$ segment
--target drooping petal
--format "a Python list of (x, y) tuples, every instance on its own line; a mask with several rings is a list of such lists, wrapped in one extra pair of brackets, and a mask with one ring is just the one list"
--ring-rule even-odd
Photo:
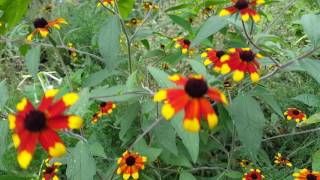
[(209, 128), (214, 128), (218, 123), (218, 118), (213, 108), (212, 107), (212, 106), (208, 100), (204, 98), (203, 98), (199, 100), (200, 104), (200, 110), (202, 117), (204, 117), (207, 121)]
[(228, 101), (226, 97), (223, 92), (222, 93), (219, 89), (215, 88), (209, 88), (207, 93), (210, 99), (213, 100), (217, 102), (221, 102), (225, 104), (228, 104)]
[(56, 132), (49, 128), (47, 128), (40, 133), (39, 140), (44, 149), (48, 152), (50, 156), (55, 157), (59, 157), (65, 154), (66, 154), (66, 148), (59, 136), (58, 136)]
[(166, 120), (167, 120), (171, 119), (173, 115), (183, 109), (189, 100), (189, 98), (183, 89), (172, 89), (171, 90), (167, 90), (167, 100), (163, 106), (162, 107), (162, 114)]
[(67, 93), (59, 100), (50, 106), (47, 110), (47, 114), (49, 118), (60, 115), (69, 107), (76, 103), (79, 98), (78, 94), (74, 93)]
[(186, 130), (192, 132), (198, 132), (200, 129), (200, 117), (201, 119), (200, 112), (200, 104), (198, 99), (193, 99), (189, 101), (185, 108), (185, 117), (184, 115), (183, 125)]
[(18, 154), (17, 159), (19, 164), (21, 168), (26, 169), (29, 165), (32, 159), (32, 156), (35, 150), (37, 142), (38, 136), (38, 134), (25, 132), (23, 135), (24, 136), (19, 136), (21, 140), (18, 148)]

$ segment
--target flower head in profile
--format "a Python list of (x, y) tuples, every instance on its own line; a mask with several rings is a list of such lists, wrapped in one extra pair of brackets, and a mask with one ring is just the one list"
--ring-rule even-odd
[(293, 174), (294, 180), (319, 180), (320, 178), (320, 172), (316, 171), (312, 171), (307, 169), (304, 169), (300, 170), (300, 171)]
[(69, 54), (71, 59), (74, 61), (76, 61), (78, 59), (78, 55), (76, 51), (75, 50), (74, 44), (70, 42), (69, 41), (68, 46), (69, 50), (68, 51)]
[(17, 112), (14, 114), (9, 114), (8, 119), (10, 128), (13, 132), (12, 138), (15, 146), (18, 150), (17, 160), (22, 169), (26, 169), (30, 163), (38, 141), (51, 157), (60, 157), (66, 153), (66, 148), (56, 131), (63, 129), (78, 129), (82, 127), (83, 122), (82, 118), (76, 115), (67, 115), (63, 113), (78, 100), (79, 96), (75, 93), (67, 93), (60, 99), (56, 100), (54, 99), (59, 90), (54, 89), (46, 91), (39, 106), (35, 108), (33, 105), (28, 99), (24, 98), (16, 105)]
[(42, 172), (42, 180), (59, 180), (58, 174), (59, 170), (59, 168), (62, 164), (59, 162), (50, 163), (50, 158), (49, 158), (45, 160), (45, 168)]
[(114, 4), (114, 0), (97, 0), (100, 2), (97, 3), (97, 7), (106, 6), (110, 5), (113, 6)]
[(251, 161), (247, 160), (241, 160), (240, 162), (240, 166), (243, 168), (247, 168), (251, 166), (252, 165)]
[(44, 38), (48, 36), (49, 33), (51, 28), (54, 28), (59, 30), (61, 28), (60, 25), (63, 24), (67, 24), (67, 23), (64, 18), (59, 18), (52, 21), (47, 21), (46, 19), (42, 18), (38, 18), (33, 22), (35, 30), (30, 34), (27, 37), (27, 41), (30, 42), (32, 41), (34, 36), (38, 33), (40, 34), (40, 36)]
[(130, 27), (135, 27), (139, 25), (139, 23), (140, 25), (142, 21), (140, 19), (134, 18), (132, 18), (125, 24)]
[(233, 6), (228, 7), (220, 11), (219, 15), (221, 16), (225, 16), (239, 12), (241, 17), (244, 22), (247, 22), (250, 18), (250, 16), (253, 20), (253, 21), (257, 23), (260, 22), (261, 18), (261, 17), (254, 8), (258, 5), (261, 5), (265, 3), (265, 0), (230, 0), (233, 2)]
[(179, 38), (175, 38), (173, 39), (175, 43), (175, 48), (181, 48), (182, 55), (183, 54), (192, 53), (189, 48), (190, 48), (191, 42), (190, 40), (182, 38), (183, 37), (177, 37)]
[(145, 163), (147, 160), (147, 158), (143, 156), (139, 155), (139, 153), (135, 152), (133, 152), (125, 151), (121, 157), (117, 160), (118, 166), (117, 173), (118, 175), (123, 174), (123, 179), (126, 180), (130, 178), (131, 177), (134, 179), (138, 179), (139, 177), (139, 171), (144, 169), (145, 167)]
[(289, 121), (292, 120), (296, 121), (298, 123), (306, 120), (307, 118), (307, 116), (300, 110), (296, 108), (287, 108), (289, 109), (285, 112), (284, 113), (284, 114)]
[(147, 1), (143, 3), (143, 9), (146, 11), (155, 10), (159, 9), (159, 6), (149, 1)]
[(166, 120), (170, 120), (175, 114), (184, 109), (185, 114), (184, 116), (183, 125), (185, 129), (191, 132), (198, 132), (200, 129), (200, 124), (201, 118), (205, 118), (210, 128), (214, 128), (218, 122), (218, 118), (210, 102), (210, 101), (214, 101), (218, 103), (222, 103), (226, 104), (228, 103), (225, 95), (219, 90), (217, 88), (209, 87), (207, 83), (204, 79), (202, 75), (191, 75), (187, 78), (177, 74), (169, 77), (169, 79), (177, 85), (177, 87), (170, 88), (161, 90), (156, 93), (154, 97), (154, 101), (159, 102), (164, 101), (161, 112)]
[(111, 114), (113, 110), (114, 109), (116, 108), (116, 104), (111, 101), (107, 102), (103, 102), (100, 104), (99, 111), (94, 114), (91, 121), (92, 124), (96, 124), (98, 120), (99, 119), (103, 116), (106, 115)]
[(291, 162), (289, 161), (290, 160), (282, 156), (282, 154), (278, 152), (278, 154), (277, 152), (274, 158), (275, 159), (274, 162), (275, 164), (280, 165), (284, 165), (290, 167), (292, 167), (293, 166)]
[(206, 16), (211, 16), (214, 12), (214, 6), (213, 5), (209, 5), (207, 6), (202, 10), (202, 14)]
[(243, 178), (241, 179), (244, 180), (260, 180), (264, 179), (264, 177), (261, 172), (261, 170), (257, 169), (250, 169), (250, 172), (244, 174)]
[(257, 83), (260, 79), (259, 71), (260, 67), (260, 63), (256, 60), (263, 57), (262, 55), (258, 53), (254, 53), (250, 48), (232, 48), (228, 51), (229, 57), (228, 55), (229, 59), (226, 58), (223, 65), (221, 67), (221, 73), (223, 74), (227, 74), (232, 71), (233, 73), (233, 81), (238, 82), (244, 79), (246, 72), (250, 75), (251, 80), (253, 83)]
[(230, 57), (228, 53), (224, 51), (220, 51), (209, 48), (207, 48), (206, 51), (201, 54), (201, 57), (206, 59), (203, 62), (205, 66), (212, 66), (213, 70), (217, 72), (221, 72), (221, 68), (224, 63), (228, 60), (230, 59)]

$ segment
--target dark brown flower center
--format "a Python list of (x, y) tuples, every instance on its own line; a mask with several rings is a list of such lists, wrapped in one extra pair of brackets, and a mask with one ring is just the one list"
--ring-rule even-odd
[(255, 58), (255, 54), (250, 50), (248, 51), (240, 51), (240, 56), (241, 60), (248, 62), (250, 62), (254, 60)]
[(224, 54), (225, 56), (225, 52), (223, 51), (217, 51), (216, 56), (220, 59)]
[(312, 174), (308, 174), (306, 178), (308, 180), (317, 180), (317, 176), (316, 176)]
[(299, 115), (301, 113), (297, 110), (293, 110), (292, 113), (295, 115)]
[(48, 24), (47, 20), (46, 20), (43, 18), (38, 18), (33, 22), (35, 23), (33, 23), (35, 28), (45, 28)]
[(185, 86), (185, 90), (189, 96), (193, 97), (194, 98), (198, 98), (202, 97), (207, 93), (208, 89), (207, 83), (204, 80), (200, 79), (195, 79), (193, 78), (188, 80)]
[(32, 132), (39, 132), (46, 128), (47, 124), (47, 120), (46, 116), (43, 112), (36, 110), (31, 110), (26, 116), (24, 122), (24, 127), (28, 130)]
[(251, 175), (251, 178), (254, 179), (258, 179), (258, 175), (255, 173)]
[(132, 156), (129, 156), (126, 160), (127, 167), (128, 166), (133, 166), (135, 164), (136, 160), (136, 158)]
[(106, 105), (106, 102), (102, 102), (100, 105), (101, 109), (102, 108)]
[(55, 171), (55, 167), (51, 166), (52, 167), (47, 167), (45, 170), (46, 175), (47, 174), (50, 174), (54, 172)]
[(189, 40), (185, 39), (184, 41), (183, 39), (183, 44), (185, 45), (190, 46), (191, 42)]
[(248, 0), (238, 0), (235, 5), (235, 7), (239, 10), (240, 10), (248, 8), (249, 4), (247, 1)]

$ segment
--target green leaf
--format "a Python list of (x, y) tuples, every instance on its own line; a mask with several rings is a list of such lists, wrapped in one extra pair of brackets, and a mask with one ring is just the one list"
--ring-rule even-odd
[(104, 69), (92, 74), (86, 79), (84, 81), (83, 85), (86, 87), (90, 87), (95, 86), (101, 83), (102, 82), (106, 79), (113, 76), (120, 74), (120, 72), (115, 70), (111, 71), (110, 70), (106, 68), (107, 69)]
[(104, 153), (104, 149), (102, 145), (98, 142), (93, 142), (95, 143), (90, 144), (89, 148), (91, 153), (92, 153), (93, 157), (94, 156), (105, 158), (107, 157), (105, 151)]
[(30, 49), (29, 50), (26, 55), (25, 60), (26, 65), (29, 72), (33, 77), (36, 77), (39, 69), (40, 60), (40, 56), (41, 50), (40, 46), (35, 46)]
[(233, 179), (241, 179), (243, 177), (243, 173), (236, 171), (229, 171), (225, 173), (225, 176), (229, 177)]
[(170, 152), (175, 155), (179, 154), (178, 153), (176, 142), (176, 135), (175, 131), (172, 126), (168, 123), (164, 121), (160, 121), (158, 125), (153, 129), (154, 136), (156, 141), (164, 148)]
[(139, 88), (137, 78), (137, 71), (134, 71), (128, 78), (126, 84), (126, 88), (128, 91), (132, 91), (138, 88)]
[(307, 120), (303, 121), (297, 125), (299, 126), (302, 127), (300, 126), (304, 126), (312, 124), (319, 123), (320, 121), (320, 113), (318, 113), (320, 112), (316, 113), (310, 116)]
[(149, 163), (155, 161), (161, 153), (162, 151), (162, 149), (149, 147), (146, 143), (144, 139), (141, 139), (134, 147), (134, 151), (137, 152), (138, 152), (142, 155), (147, 157), (147, 162)]
[(117, 2), (118, 4), (119, 9), (121, 17), (124, 19), (126, 19), (129, 15), (133, 9), (133, 8), (135, 1), (136, 0), (122, 0)]
[(318, 60), (310, 59), (305, 59), (301, 61), (299, 61), (299, 65), (301, 66), (304, 71), (305, 71), (312, 77), (320, 84), (320, 75), (319, 71), (320, 67), (320, 62)]
[(250, 96), (241, 94), (240, 93), (233, 101), (229, 109), (231, 117), (234, 121), (239, 138), (242, 143), (247, 150), (249, 155), (250, 153), (254, 158), (259, 150), (262, 138), (263, 128), (266, 120), (265, 120), (263, 112), (261, 110), (260, 106), (257, 101)]
[(199, 153), (199, 134), (197, 133), (191, 133), (185, 130), (183, 127), (182, 118), (183, 120), (183, 113), (181, 112), (177, 114), (176, 114), (174, 118), (171, 121), (172, 126), (174, 127), (178, 135), (181, 139), (182, 141), (189, 153), (193, 162), (195, 163), (197, 161)]
[(216, 33), (226, 26), (228, 23), (228, 22), (225, 17), (215, 16), (211, 16), (201, 27), (194, 40), (192, 40), (191, 47), (193, 47), (199, 44), (205, 39), (211, 35), (212, 35)]
[(33, 0), (3, 0), (1, 1), (0, 2), (0, 10), (4, 11), (4, 13), (2, 17), (1, 16), (0, 21), (5, 23), (6, 24), (1, 27), (0, 28), (0, 34), (2, 34), (14, 27), (17, 24), (21, 21), (27, 11), (29, 3)]
[(320, 150), (316, 151), (312, 156), (312, 170), (315, 171), (320, 171)]
[(320, 37), (320, 23), (319, 18), (320, 20), (320, 15), (310, 14), (305, 14), (307, 15), (303, 15), (301, 19), (301, 23), (303, 27), (305, 32), (308, 36), (311, 41), (313, 42), (315, 48), (316, 47), (319, 45)]
[(319, 107), (320, 105), (320, 97), (312, 94), (302, 94), (293, 98), (290, 99), (298, 101), (306, 105), (314, 107)]
[(126, 101), (139, 97), (143, 96), (144, 94), (143, 95), (144, 90), (140, 90), (139, 92), (141, 93), (138, 93), (127, 91), (126, 86), (122, 85), (116, 85), (118, 86), (108, 87), (101, 87), (94, 89), (90, 92), (90, 98), (95, 99), (102, 101), (113, 101), (117, 102)]
[(165, 87), (169, 87), (175, 85), (168, 79), (169, 75), (168, 74), (161, 70), (160, 69), (149, 66), (148, 69), (150, 73), (157, 82), (158, 83), (160, 87), (164, 88)]
[(134, 121), (137, 117), (139, 113), (140, 109), (140, 105), (137, 103), (130, 105), (130, 108), (128, 108), (123, 112), (121, 117), (120, 118), (120, 124), (121, 128), (119, 134), (120, 139), (123, 140), (124, 140), (125, 135), (126, 135), (128, 130), (131, 128)]
[(69, 113), (78, 115), (83, 117), (87, 111), (92, 102), (92, 101), (89, 100), (89, 90), (88, 88), (84, 88), (79, 94), (80, 98), (81, 97), (75, 105), (70, 108)]
[(182, 9), (188, 8), (193, 6), (192, 5), (191, 3), (189, 4), (182, 4), (172, 7), (169, 8), (165, 10), (166, 13), (172, 11)]
[(76, 146), (76, 147), (71, 150), (70, 155), (68, 158), (67, 163), (67, 168), (66, 175), (67, 173), (67, 178), (71, 180), (93, 180), (93, 178), (96, 173), (96, 165), (89, 148), (88, 144), (82, 141), (79, 141)]
[(110, 70), (115, 66), (117, 59), (118, 61), (118, 57), (120, 50), (120, 26), (118, 22), (118, 18), (116, 16), (113, 16), (109, 17), (105, 25), (103, 25), (99, 33), (99, 38), (98, 42), (99, 46), (99, 50), (102, 55), (104, 58), (104, 63), (106, 64), (106, 68)]
[(187, 21), (183, 18), (179, 16), (173, 15), (168, 15), (173, 22), (174, 22), (186, 30), (190, 32), (192, 32), (192, 28), (189, 22)]
[(191, 173), (187, 172), (182, 172), (179, 177), (179, 180), (197, 180)]
[(8, 132), (9, 133), (8, 121), (1, 120), (0, 123), (0, 160), (1, 160), (5, 151), (6, 151), (7, 145), (8, 141), (7, 143)]
[(0, 82), (0, 95), (1, 93), (0, 100), (0, 110), (4, 110), (2, 108), (4, 107), (9, 97), (7, 85), (6, 87), (6, 81), (4, 80)]

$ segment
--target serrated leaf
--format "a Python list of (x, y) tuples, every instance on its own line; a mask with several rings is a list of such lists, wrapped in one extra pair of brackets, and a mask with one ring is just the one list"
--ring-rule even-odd
[(319, 71), (320, 67), (320, 62), (317, 60), (309, 59), (305, 59), (301, 61), (299, 61), (299, 63), (300, 67), (312, 77), (320, 84), (320, 75)]
[(319, 32), (320, 27), (320, 23), (319, 18), (320, 20), (320, 15), (310, 14), (305, 14), (307, 15), (303, 15), (301, 19), (301, 23), (303, 27), (305, 32), (308, 36), (309, 38), (313, 43), (316, 48), (319, 44), (320, 38), (320, 30)]
[(177, 114), (176, 114), (174, 118), (171, 121), (172, 126), (174, 127), (178, 135), (181, 139), (182, 141), (189, 153), (193, 162), (195, 163), (197, 161), (199, 153), (199, 134), (197, 133), (191, 133), (187, 131), (183, 128), (183, 122), (182, 124), (183, 117), (183, 113), (181, 112)]
[(170, 124), (164, 121), (160, 121), (158, 125), (153, 129), (154, 136), (157, 142), (164, 148), (170, 152), (175, 155), (179, 154), (178, 153), (176, 142), (176, 134), (174, 130)]
[(102, 145), (98, 142), (93, 142), (95, 143), (90, 144), (89, 148), (92, 155), (95, 156), (105, 158), (107, 157), (105, 151), (104, 153), (104, 149)]
[(137, 103), (129, 105), (131, 106), (129, 107), (131, 108), (127, 108), (122, 114), (123, 115), (119, 117), (120, 119), (120, 124), (121, 128), (119, 134), (120, 139), (122, 139), (123, 140), (127, 132), (131, 127), (132, 129), (132, 124), (137, 117), (139, 113), (140, 109), (140, 105)]
[(104, 58), (104, 63), (106, 64), (106, 68), (110, 70), (115, 66), (117, 59), (118, 61), (118, 57), (120, 50), (120, 31), (121, 33), (120, 27), (117, 16), (112, 16), (110, 17), (109, 17), (105, 25), (103, 25), (99, 33), (99, 37), (98, 42), (99, 46), (99, 50), (101, 54)]
[(290, 99), (297, 101), (298, 101), (306, 105), (314, 107), (319, 107), (320, 105), (320, 97), (312, 94), (302, 94), (293, 98)]
[(201, 27), (194, 40), (192, 40), (191, 47), (193, 47), (199, 44), (205, 39), (211, 35), (215, 34), (216, 33), (226, 26), (228, 23), (228, 21), (224, 18), (226, 17), (215, 16), (211, 16)]
[(67, 178), (71, 180), (93, 180), (93, 178), (96, 173), (96, 165), (89, 148), (88, 144), (82, 141), (79, 141), (76, 146), (76, 147), (71, 150), (70, 155), (67, 161), (67, 168), (66, 175), (67, 173)]
[(30, 74), (34, 77), (36, 77), (39, 69), (40, 59), (40, 54), (41, 50), (40, 46), (35, 46), (28, 50), (28, 51), (25, 58), (25, 63)]
[(240, 140), (246, 149), (249, 154), (255, 157), (260, 148), (262, 138), (263, 128), (266, 120), (258, 102), (250, 96), (241, 94), (235, 98), (230, 106), (229, 112), (235, 124), (238, 135)]
[(160, 69), (149, 66), (148, 69), (150, 73), (156, 81), (160, 87), (169, 87), (175, 85), (168, 79), (169, 75), (168, 74), (161, 70)]

